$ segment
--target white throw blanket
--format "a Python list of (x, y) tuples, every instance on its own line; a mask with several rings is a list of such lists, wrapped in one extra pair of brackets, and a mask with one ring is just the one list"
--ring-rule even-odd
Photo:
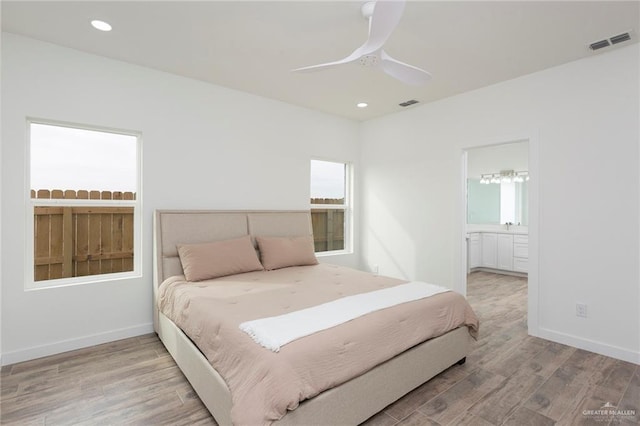
[(250, 335), (252, 339), (264, 347), (278, 353), (281, 346), (300, 338), (338, 325), (369, 313), (403, 303), (428, 297), (440, 293), (450, 291), (446, 288), (422, 282), (412, 282), (402, 285), (346, 297), (316, 306), (282, 315), (244, 322), (239, 325), (240, 329)]

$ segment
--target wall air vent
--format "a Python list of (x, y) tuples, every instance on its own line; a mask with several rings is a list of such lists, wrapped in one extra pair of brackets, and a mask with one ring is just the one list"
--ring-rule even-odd
[(631, 39), (630, 34), (627, 32), (612, 37), (609, 39), (612, 45), (614, 45)]
[(609, 41), (605, 39), (605, 40), (598, 41), (593, 43), (589, 45), (590, 49), (595, 51), (596, 50), (606, 47), (607, 47), (610, 45)]
[(418, 101), (414, 99), (410, 100), (400, 103), (399, 106), (406, 107), (415, 104), (416, 104), (420, 101)]

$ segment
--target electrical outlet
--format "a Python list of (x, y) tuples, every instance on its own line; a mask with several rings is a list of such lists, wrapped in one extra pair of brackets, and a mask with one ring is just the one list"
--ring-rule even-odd
[(576, 303), (576, 316), (586, 318), (587, 316), (587, 305), (583, 303)]

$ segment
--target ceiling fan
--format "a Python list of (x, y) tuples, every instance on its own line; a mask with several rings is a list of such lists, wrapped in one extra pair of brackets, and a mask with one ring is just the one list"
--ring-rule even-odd
[(399, 23), (403, 13), (405, 5), (405, 0), (395, 0), (393, 1), (369, 1), (362, 6), (362, 15), (369, 20), (369, 35), (367, 41), (345, 58), (331, 62), (294, 69), (293, 72), (313, 71), (358, 61), (362, 67), (379, 68), (389, 75), (405, 83), (413, 85), (422, 85), (431, 79), (431, 74), (419, 68), (394, 59), (383, 50), (383, 46)]

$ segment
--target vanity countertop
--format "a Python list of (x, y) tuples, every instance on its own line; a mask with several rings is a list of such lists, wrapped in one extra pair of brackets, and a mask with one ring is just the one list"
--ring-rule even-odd
[(528, 227), (526, 226), (511, 225), (508, 230), (505, 225), (475, 225), (471, 224), (467, 225), (466, 234), (475, 233), (496, 233), (500, 234), (523, 235), (528, 235)]
[(492, 233), (501, 234), (520, 235), (528, 235), (528, 232), (519, 230), (515, 231), (507, 230), (470, 230), (466, 232), (468, 233), (466, 234), (476, 233)]

